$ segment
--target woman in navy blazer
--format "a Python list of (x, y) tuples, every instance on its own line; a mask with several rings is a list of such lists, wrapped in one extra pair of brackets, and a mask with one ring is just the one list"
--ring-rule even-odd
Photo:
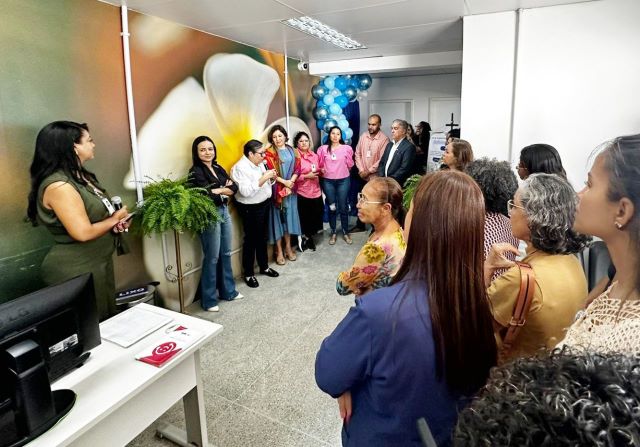
[(407, 250), (403, 263), (390, 287), (379, 289), (356, 299), (356, 304), (329, 337), (324, 340), (316, 358), (315, 376), (318, 387), (339, 400), (343, 426), (342, 438), (344, 446), (421, 446), (415, 421), (424, 416), (438, 445), (448, 445), (458, 412), (472, 394), (486, 382), (490, 368), (496, 364), (496, 351), (491, 314), (483, 282), (484, 199), (478, 185), (465, 173), (445, 171), (426, 175), (418, 187), (405, 222)]
[(206, 136), (199, 136), (192, 142), (192, 155), (193, 165), (189, 172), (191, 184), (195, 186), (205, 188), (209, 197), (217, 207), (222, 220), (212, 224), (203, 232), (199, 235), (201, 240), (204, 255), (200, 283), (201, 305), (206, 311), (219, 312), (218, 298), (229, 301), (244, 298), (236, 289), (231, 264), (231, 252), (232, 224), (228, 209), (228, 203), (230, 199), (238, 190), (238, 186), (228, 175), (224, 168), (216, 162), (217, 150), (212, 140)]

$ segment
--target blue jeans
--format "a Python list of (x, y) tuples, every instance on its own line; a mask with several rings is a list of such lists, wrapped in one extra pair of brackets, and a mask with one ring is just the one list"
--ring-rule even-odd
[(238, 295), (235, 286), (231, 264), (231, 251), (232, 225), (227, 205), (217, 207), (223, 221), (210, 225), (200, 236), (204, 257), (202, 267), (202, 273), (200, 282), (201, 302), (202, 308), (207, 309), (218, 304), (217, 290), (221, 299), (226, 300), (232, 300)]
[[(350, 185), (350, 181), (349, 177), (341, 179), (323, 179), (323, 190), (326, 197), (326, 201), (329, 208), (329, 222), (332, 234), (336, 234), (337, 214), (341, 215), (340, 217), (343, 235), (348, 233), (348, 197)], [(333, 210), (331, 205), (334, 205)]]

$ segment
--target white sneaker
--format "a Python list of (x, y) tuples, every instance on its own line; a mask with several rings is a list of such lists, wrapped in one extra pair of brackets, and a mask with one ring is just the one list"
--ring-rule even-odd
[(235, 296), (233, 300), (239, 300), (245, 298), (243, 297), (245, 296), (240, 293), (239, 292), (237, 296)]
[(208, 312), (219, 312), (219, 310), (220, 310), (218, 305), (212, 307), (207, 309)]

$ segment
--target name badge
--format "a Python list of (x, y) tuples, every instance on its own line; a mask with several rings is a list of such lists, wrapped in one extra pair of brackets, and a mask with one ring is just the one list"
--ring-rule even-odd
[(316, 166), (315, 164), (311, 164), (311, 171), (314, 172), (316, 171)]
[(115, 212), (116, 211), (109, 199), (105, 197), (104, 196), (101, 200), (102, 202), (105, 206), (109, 213), (109, 215), (113, 215)]
[(366, 152), (366, 157), (369, 158), (372, 156), (371, 152), (372, 151), (368, 150)]
[(337, 157), (335, 153), (332, 153), (331, 156), (331, 160), (335, 160), (333, 161), (337, 160)]

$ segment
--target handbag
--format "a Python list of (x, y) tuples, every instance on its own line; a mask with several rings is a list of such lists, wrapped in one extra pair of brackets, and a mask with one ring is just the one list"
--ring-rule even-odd
[(526, 322), (533, 298), (535, 290), (535, 275), (533, 270), (529, 264), (518, 262), (516, 263), (520, 270), (520, 286), (517, 299), (513, 311), (512, 316), (502, 341), (502, 346), (499, 355), (499, 363), (503, 363), (514, 343), (518, 334)]

